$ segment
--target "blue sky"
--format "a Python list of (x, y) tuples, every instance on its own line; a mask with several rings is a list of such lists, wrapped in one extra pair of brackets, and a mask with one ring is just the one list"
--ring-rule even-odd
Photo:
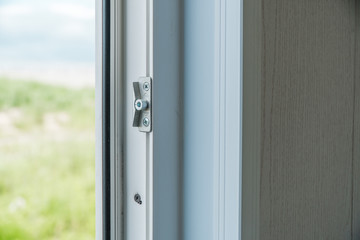
[(0, 61), (13, 61), (60, 62), (94, 62), (95, 58), (94, 48), (95, 42), (95, 0), (0, 0)]

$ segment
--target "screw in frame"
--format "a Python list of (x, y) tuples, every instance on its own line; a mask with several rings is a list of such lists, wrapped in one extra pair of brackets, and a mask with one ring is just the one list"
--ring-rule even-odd
[(140, 205), (142, 204), (142, 203), (141, 197), (138, 193), (134, 195), (134, 201)]

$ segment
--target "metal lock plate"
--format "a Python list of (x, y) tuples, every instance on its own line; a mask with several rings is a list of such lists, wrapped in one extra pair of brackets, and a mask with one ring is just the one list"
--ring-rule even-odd
[(134, 107), (135, 113), (134, 111), (133, 127), (138, 127), (139, 131), (144, 132), (152, 132), (152, 117), (151, 113), (152, 107), (151, 101), (152, 93), (152, 79), (149, 77), (140, 77), (137, 82), (133, 82), (134, 95), (135, 97), (134, 103)]

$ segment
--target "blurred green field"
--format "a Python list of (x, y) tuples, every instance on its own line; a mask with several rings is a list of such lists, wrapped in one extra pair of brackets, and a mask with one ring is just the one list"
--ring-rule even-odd
[(26, 81), (17, 81), (0, 78), (0, 240), (45, 240), (49, 239), (68, 240), (95, 239), (95, 219), (94, 144), (95, 140), (94, 133), (94, 88), (75, 90)]

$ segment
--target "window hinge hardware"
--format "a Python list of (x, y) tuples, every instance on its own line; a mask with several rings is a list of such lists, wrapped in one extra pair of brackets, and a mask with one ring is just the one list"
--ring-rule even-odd
[(133, 122), (133, 127), (138, 127), (139, 131), (144, 132), (151, 132), (152, 128), (152, 118), (151, 114), (152, 106), (151, 102), (152, 92), (152, 79), (149, 77), (140, 77), (137, 82), (133, 82), (133, 86), (135, 98), (134, 105), (134, 110), (135, 110)]

